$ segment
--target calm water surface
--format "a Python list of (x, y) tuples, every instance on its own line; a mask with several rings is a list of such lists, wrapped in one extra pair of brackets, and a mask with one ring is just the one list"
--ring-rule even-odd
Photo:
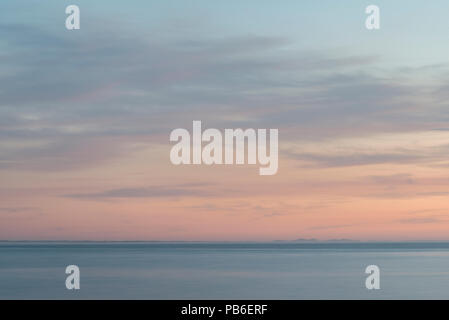
[[(70, 242), (0, 242), (0, 299), (334, 299), (449, 299), (449, 243), (182, 243), (118, 242), (114, 243)], [(79, 265), (81, 272), (81, 290), (71, 292), (65, 288), (65, 267), (72, 264)], [(381, 270), (381, 290), (367, 290), (364, 285), (366, 277), (365, 267), (372, 264), (378, 265)]]

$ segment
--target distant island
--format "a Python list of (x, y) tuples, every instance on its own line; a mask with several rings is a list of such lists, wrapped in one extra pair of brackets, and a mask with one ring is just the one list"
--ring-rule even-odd
[(342, 243), (355, 242), (359, 242), (359, 240), (345, 239), (333, 239), (321, 240), (313, 238), (297, 238), (299, 239), (289, 240), (276, 240), (273, 242), (297, 242), (302, 243), (321, 242), (337, 242)]

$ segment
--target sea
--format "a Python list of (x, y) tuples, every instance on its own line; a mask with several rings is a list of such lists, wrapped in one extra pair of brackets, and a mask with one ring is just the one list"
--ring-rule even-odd
[[(343, 243), (323, 242), (300, 243), (292, 242), (246, 243), (228, 242), (6, 242), (0, 242), (0, 299), (177, 299), (287, 299), (291, 300), (304, 299), (449, 299), (449, 242), (358, 242)], [(75, 264), (80, 270), (80, 289), (68, 290), (66, 286), (66, 267)], [(366, 273), (367, 267), (373, 265), (379, 268), (379, 289), (367, 289), (366, 280), (370, 275)]]

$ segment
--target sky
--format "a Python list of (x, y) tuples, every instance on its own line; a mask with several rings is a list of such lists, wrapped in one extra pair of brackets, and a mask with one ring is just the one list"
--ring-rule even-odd
[[(373, 240), (449, 240), (449, 66), (448, 62), (449, 42), (449, 1), (418, 1), (310, 1), (162, 1), (42, 1), (2, 0), (0, 8), (0, 240), (179, 240), (254, 241), (289, 240), (301, 238)], [(192, 129), (192, 120), (201, 120), (204, 128), (275, 128), (279, 130), (279, 170), (275, 176), (259, 176), (257, 165), (174, 166), (170, 161), (170, 132), (177, 128)], [(65, 6), (77, 4), (81, 12), (81, 30), (65, 30)], [(365, 8), (372, 3), (380, 7), (381, 29), (372, 31), (365, 29)]]

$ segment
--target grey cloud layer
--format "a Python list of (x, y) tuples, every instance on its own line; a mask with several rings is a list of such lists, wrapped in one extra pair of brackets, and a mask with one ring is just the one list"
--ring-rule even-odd
[(332, 154), (312, 153), (290, 150), (286, 150), (285, 153), (288, 157), (302, 161), (302, 166), (309, 167), (342, 167), (381, 164), (420, 164), (425, 166), (440, 167), (445, 164), (448, 165), (449, 161), (448, 155), (449, 153), (449, 145), (442, 145), (440, 146), (421, 148), (399, 148), (393, 152), (386, 153), (375, 150), (368, 152), (365, 150), (357, 150), (357, 148), (344, 154)]
[(207, 197), (214, 196), (215, 193), (203, 188), (209, 186), (206, 184), (183, 184), (176, 187), (166, 186), (154, 186), (134, 188), (127, 188), (115, 189), (94, 193), (86, 193), (65, 195), (66, 197), (80, 199), (101, 200), (119, 198), (154, 198), (168, 197), (173, 198), (190, 196), (188, 197)]
[[(299, 136), (313, 139), (372, 132), (417, 130), (447, 127), (448, 117), (445, 112), (447, 82), (424, 86), (408, 82), (380, 71), (377, 65), (382, 59), (378, 56), (337, 55), (323, 52), (297, 49), (289, 39), (243, 34), (239, 37), (216, 38), (188, 37), (148, 39), (111, 30), (95, 30), (56, 34), (26, 25), (0, 24), (0, 43), (3, 53), (0, 62), (0, 136), (3, 141), (20, 142), (46, 138), (48, 143), (31, 148), (12, 150), (3, 149), (0, 155), (0, 166), (4, 168), (55, 169), (63, 170), (103, 161), (121, 154), (127, 143), (142, 140), (166, 143), (166, 137), (173, 128), (190, 126), (193, 119), (200, 119), (210, 127), (274, 127), (284, 129), (281, 139), (291, 140)], [(406, 154), (353, 155), (349, 158), (318, 158), (313, 155), (287, 154), (293, 157), (304, 158), (322, 165), (352, 165), (390, 161), (401, 162), (411, 158)], [(413, 68), (403, 68), (400, 76), (419, 77), (419, 73)], [(85, 157), (73, 157), (84, 150), (90, 150), (90, 155)]]

